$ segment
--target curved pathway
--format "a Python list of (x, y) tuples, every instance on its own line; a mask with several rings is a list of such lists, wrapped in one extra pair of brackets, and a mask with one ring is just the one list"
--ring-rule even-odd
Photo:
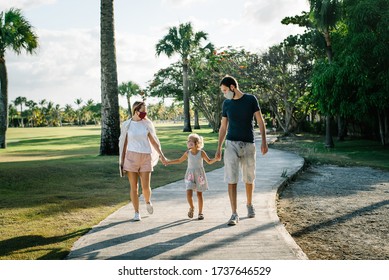
[[(245, 202), (245, 186), (239, 181), (238, 188), (238, 212), (241, 218), (237, 226), (228, 226), (227, 222), (230, 217), (231, 213), (227, 190), (227, 185), (224, 181), (224, 172), (223, 168), (207, 173), (210, 190), (204, 193), (204, 212), (205, 219), (201, 221), (187, 218), (188, 207), (184, 188), (182, 180), (153, 190), (154, 215), (148, 215), (144, 203), (141, 207), (142, 222), (132, 222), (133, 212), (132, 205), (128, 204), (108, 217), (75, 243), (67, 259), (114, 259), (121, 260), (134, 259), (141, 260), (150, 259), (163, 260), (186, 259), (209, 260), (224, 260), (231, 259), (236, 260), (253, 259), (281, 260), (308, 259), (281, 224), (277, 215), (276, 204), (277, 191), (288, 179), (299, 171), (303, 167), (304, 159), (292, 153), (277, 150), (269, 149), (268, 155), (263, 156), (257, 151), (257, 178), (255, 182), (256, 187), (253, 200), (256, 211), (256, 217), (250, 219), (246, 217), (247, 213)], [(196, 206), (198, 200), (194, 197)]]

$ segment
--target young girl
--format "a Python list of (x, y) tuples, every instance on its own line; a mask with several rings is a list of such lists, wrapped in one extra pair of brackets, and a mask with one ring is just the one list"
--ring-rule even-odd
[(190, 207), (188, 213), (188, 218), (193, 218), (194, 212), (193, 195), (193, 191), (197, 191), (198, 205), (198, 219), (203, 221), (204, 217), (202, 212), (203, 208), (203, 198), (202, 193), (208, 189), (208, 185), (206, 176), (205, 171), (203, 165), (203, 159), (209, 164), (213, 164), (218, 160), (214, 158), (210, 159), (205, 151), (201, 150), (204, 145), (202, 137), (197, 134), (189, 134), (187, 144), (188, 149), (182, 156), (181, 158), (173, 160), (168, 160), (166, 165), (173, 164), (179, 164), (188, 159), (188, 166), (186, 172), (184, 181), (185, 183), (187, 194), (187, 200)]

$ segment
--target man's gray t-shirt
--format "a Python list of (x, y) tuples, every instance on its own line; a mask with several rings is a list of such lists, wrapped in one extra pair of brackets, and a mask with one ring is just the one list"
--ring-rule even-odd
[(228, 118), (228, 130), (226, 138), (227, 140), (236, 141), (249, 142), (254, 143), (254, 136), (253, 119), (254, 113), (260, 110), (257, 98), (250, 94), (245, 94), (239, 99), (232, 99), (230, 100), (226, 99), (223, 103), (222, 112), (222, 116)]

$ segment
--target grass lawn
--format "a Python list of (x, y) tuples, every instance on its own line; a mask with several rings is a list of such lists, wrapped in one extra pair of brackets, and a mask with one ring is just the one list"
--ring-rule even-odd
[[(0, 259), (63, 259), (68, 253), (73, 243), (93, 226), (120, 207), (129, 202), (129, 185), (127, 179), (118, 176), (117, 156), (99, 156), (100, 134), (100, 127), (91, 127), (36, 128), (10, 128), (7, 133), (8, 147), (0, 151)], [(162, 125), (157, 125), (157, 131), (165, 155), (171, 159), (180, 157), (186, 148), (187, 133), (182, 133), (182, 125)], [(152, 176), (152, 189), (177, 180), (182, 180), (186, 167), (186, 163), (166, 167), (161, 164), (157, 165)], [(215, 155), (218, 135), (203, 125), (201, 130), (194, 130), (205, 138), (205, 149), (211, 158)], [(207, 171), (222, 167), (222, 161), (211, 165), (204, 164)]]
[(380, 142), (355, 138), (351, 138), (341, 142), (334, 139), (335, 149), (326, 149), (324, 146), (324, 137), (315, 135), (303, 134), (294, 136), (281, 138), (280, 141), (274, 143), (273, 148), (295, 152), (305, 158), (308, 163), (317, 164), (332, 164), (342, 166), (368, 166), (389, 171), (389, 148), (381, 145)]

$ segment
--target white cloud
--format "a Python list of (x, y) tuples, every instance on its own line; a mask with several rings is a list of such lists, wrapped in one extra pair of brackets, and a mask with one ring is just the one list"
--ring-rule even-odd
[(258, 1), (246, 1), (244, 4), (244, 8), (243, 17), (258, 24), (269, 24), (273, 22), (280, 22), (284, 17), (289, 16), (293, 16), (301, 13), (302, 11), (307, 10), (308, 6), (307, 1), (285, 0), (274, 0), (270, 1), (266, 0), (260, 0)]
[(153, 77), (151, 73), (155, 73), (160, 69), (168, 66), (172, 61), (163, 55), (156, 57), (155, 45), (158, 39), (152, 36), (136, 35), (121, 33), (116, 36), (116, 49), (118, 65), (118, 79), (119, 83), (129, 81), (133, 81), (137, 83), (142, 87), (146, 86), (148, 81), (150, 81)]
[(16, 0), (8, 1), (2, 0), (0, 3), (0, 11), (3, 11), (8, 9), (12, 7), (15, 8), (23, 9), (27, 9), (40, 6), (42, 5), (53, 4), (57, 2), (57, 0)]
[(71, 103), (80, 96), (86, 95), (88, 100), (91, 98), (97, 101), (97, 97), (94, 93), (99, 91), (99, 85), (95, 80), (99, 75), (99, 35), (98, 30), (74, 30), (60, 31), (39, 30), (38, 34), (40, 42), (40, 47), (36, 55), (28, 55), (22, 54), (18, 56), (10, 52), (6, 54), (9, 82), (9, 99), (12, 100), (18, 96), (24, 96), (35, 101), (42, 99), (48, 99), (56, 103)]
[[(96, 102), (100, 102), (100, 34), (98, 29), (74, 29), (63, 31), (39, 30), (38, 35), (40, 39), (40, 47), (36, 55), (27, 55), (23, 53), (18, 56), (9, 51), (6, 54), (6, 63), (8, 71), (9, 85), (9, 100), (11, 101), (20, 96), (37, 101), (44, 99), (58, 103), (63, 106), (67, 104), (74, 105), (74, 100), (81, 97), (85, 101), (92, 99)], [(116, 37), (116, 47), (118, 78), (118, 83), (132, 80), (144, 88), (153, 77), (151, 73), (155, 73), (161, 68), (167, 67), (171, 62), (166, 56), (155, 57), (155, 47), (156, 38), (140, 35), (135, 35), (119, 33)]]
[(204, 3), (207, 1), (205, 0), (162, 0), (162, 4), (167, 5), (178, 8), (187, 7), (195, 4)]

